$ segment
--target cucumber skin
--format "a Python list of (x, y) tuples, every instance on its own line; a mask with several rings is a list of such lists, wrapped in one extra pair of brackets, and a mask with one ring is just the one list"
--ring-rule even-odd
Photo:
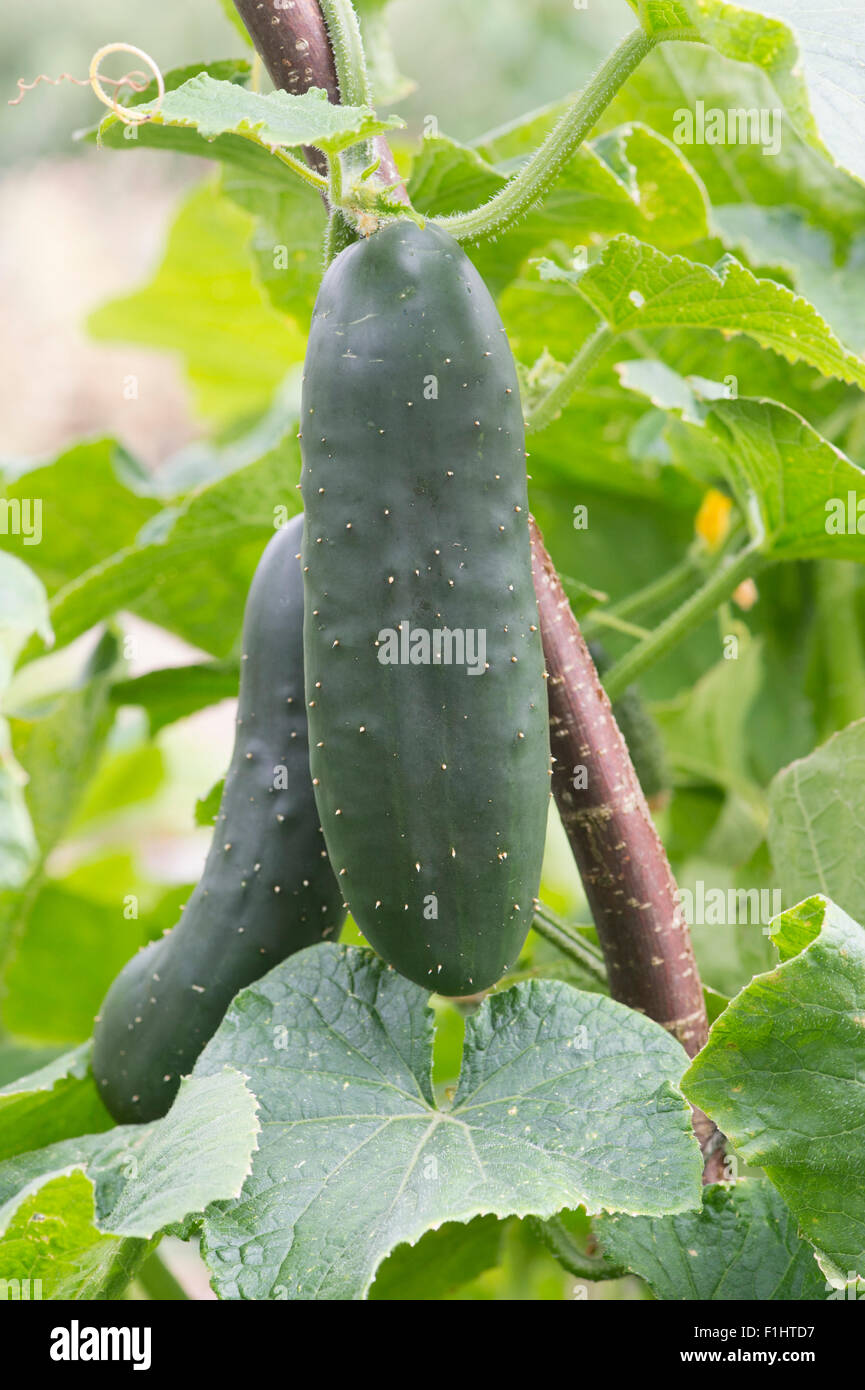
[[(514, 362), (495, 306), (479, 275), (456, 243), (439, 228), (398, 221), (342, 252), (327, 271), (316, 302), (306, 358), (302, 405), (306, 683), (313, 778), (325, 839), (355, 921), (370, 943), (406, 977), (446, 995), (470, 994), (490, 986), (514, 963), (530, 926), (539, 882), (549, 803), (549, 740), (543, 654), (531, 571), (523, 421)], [(486, 629), (486, 670), (478, 676), (448, 665), (381, 665), (376, 644), (380, 629), (396, 629), (404, 618), (414, 628)], [(437, 377), (438, 399), (424, 398), (429, 377)], [(437, 918), (427, 917), (429, 894), (437, 897)]]
[[(257, 567), (246, 603), (236, 742), (204, 871), (177, 926), (134, 956), (113, 982), (96, 1022), (93, 1067), (102, 1100), (119, 1123), (147, 1122), (166, 1114), (184, 1076), (219, 1025), (234, 995), (295, 951), (338, 934), (345, 915), (341, 892), (327, 858), (310, 780), (302, 666), (303, 592), (299, 559), (302, 517), (297, 515), (270, 540)], [(274, 778), (277, 765), (285, 766), (288, 775)], [(274, 788), (275, 779), (288, 785)]]

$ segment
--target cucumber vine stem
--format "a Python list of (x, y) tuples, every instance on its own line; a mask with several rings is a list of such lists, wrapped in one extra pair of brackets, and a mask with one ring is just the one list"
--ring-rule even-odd
[(567, 404), (577, 387), (596, 363), (615, 336), (605, 324), (600, 323), (583, 342), (559, 379), (530, 412), (525, 420), (526, 431), (537, 432), (545, 428)]
[(683, 588), (696, 580), (701, 575), (701, 569), (690, 550), (684, 559), (653, 581), (606, 608), (589, 612), (582, 624), (584, 635), (599, 626), (610, 625), (609, 619), (614, 619), (618, 622), (631, 619), (634, 614), (655, 609), (678, 594)]
[(611, 701), (618, 699), (624, 691), (645, 669), (663, 656), (691, 631), (712, 614), (723, 601), (728, 598), (743, 580), (754, 575), (763, 560), (756, 544), (752, 543), (745, 547), (739, 554), (723, 563), (712, 573), (705, 583), (661, 623), (652, 633), (614, 664), (605, 677), (604, 686)]
[[(319, 0), (319, 8), (323, 17), (332, 50), (341, 104), (364, 107), (371, 107), (371, 91), (359, 22), (351, 0)], [(357, 176), (372, 163), (372, 142), (367, 140), (340, 154), (333, 154), (329, 159), (330, 188), (329, 195), (332, 210), (338, 210), (343, 203), (345, 175)]]
[(588, 630), (593, 631), (597, 634), (598, 629), (613, 630), (642, 640), (650, 635), (651, 629), (645, 628), (619, 616), (610, 610), (600, 608), (595, 610), (588, 616), (594, 616), (595, 620), (590, 629), (587, 621), (583, 623), (584, 632)]
[(304, 181), (319, 192), (325, 192), (328, 188), (328, 180), (307, 165), (301, 160), (281, 149), (274, 149), (273, 153), (279, 161)]
[(626, 36), (563, 114), (554, 128), (528, 161), (488, 203), (471, 211), (453, 214), (436, 219), (436, 223), (458, 240), (479, 240), (502, 231), (528, 211), (549, 189), (631, 74), (662, 39), (695, 39), (691, 31), (672, 31), (663, 35), (652, 35), (637, 27)]
[[(357, 16), (348, 0), (294, 0), (290, 8), (286, 8), (283, 0), (234, 0), (236, 8), (276, 88), (299, 96), (316, 86), (326, 92), (330, 103), (369, 105), (369, 84)], [(333, 177), (341, 184), (343, 173), (360, 174), (378, 159), (378, 180), (391, 190), (391, 198), (409, 203), (386, 138), (377, 135), (372, 142), (361, 142), (353, 152), (346, 171), (337, 156), (328, 161), (322, 152), (308, 146), (303, 152), (317, 177), (306, 180), (320, 192), (330, 213), (333, 194)], [(331, 216), (325, 256), (331, 256), (358, 236), (340, 209)], [(332, 178), (323, 177), (327, 170)]]
[(536, 904), (532, 925), (533, 929), (571, 959), (586, 973), (605, 988), (607, 987), (607, 975), (602, 953), (575, 928), (559, 919), (541, 902)]
[(188, 1300), (189, 1296), (179, 1281), (162, 1258), (158, 1251), (154, 1249), (137, 1271), (137, 1281), (152, 1300), (163, 1301), (179, 1301)]
[(358, 18), (350, 0), (319, 0), (319, 7), (323, 15), (333, 55), (340, 95), (341, 104), (367, 107), (371, 105), (371, 91)]

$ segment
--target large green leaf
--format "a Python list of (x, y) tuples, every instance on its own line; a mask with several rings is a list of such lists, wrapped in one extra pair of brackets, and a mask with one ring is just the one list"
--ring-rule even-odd
[[(104, 824), (108, 820), (117, 818), (124, 809), (152, 800), (164, 784), (166, 768), (162, 750), (154, 743), (138, 736), (128, 737), (128, 741), (107, 751), (88, 786), (71, 826), (73, 832), (86, 828), (92, 830), (94, 822)], [(112, 705), (117, 705), (114, 696), (118, 685), (112, 685), (109, 697)], [(123, 895), (110, 896), (111, 885), (108, 897), (101, 900), (117, 903)], [(121, 861), (125, 869), (129, 861)]]
[(310, 197), (309, 191), (297, 182), (283, 180), (279, 183), (250, 171), (224, 166), (220, 185), (224, 194), (256, 220), (249, 245), (259, 279), (277, 310), (288, 315), (305, 331), (311, 318), (313, 306), (323, 272), (323, 248), (327, 215), (321, 199)]
[(428, 1232), (413, 1246), (399, 1245), (380, 1265), (369, 1293), (370, 1300), (423, 1301), (442, 1298), (499, 1262), (506, 1223), (491, 1215), (477, 1217), (466, 1223), (451, 1222)]
[(165, 1228), (203, 1210), (211, 1201), (230, 1198), (242, 1189), (259, 1131), (255, 1100), (238, 1071), (227, 1068), (216, 1075), (182, 1081), (176, 1101), (164, 1119), (149, 1125), (117, 1127), (105, 1133), (70, 1139), (0, 1162), (0, 1274), (3, 1278), (42, 1277), (43, 1295), (53, 1299), (116, 1297), (153, 1237)]
[[(132, 541), (139, 530), (157, 509), (157, 503), (133, 490), (132, 483), (144, 483), (144, 477), (130, 466), (125, 477), (121, 473), (122, 456), (111, 439), (101, 439), (74, 446), (49, 463), (38, 463), (6, 475), (5, 496), (21, 505), (26, 499), (39, 499), (42, 543), (31, 547), (22, 535), (4, 536), (4, 547), (32, 566), (51, 593), (110, 552)], [(104, 525), (106, 514), (111, 516), (111, 527)]]
[[(552, 242), (571, 249), (596, 243), (602, 235), (625, 230), (669, 250), (707, 235), (707, 204), (705, 190), (677, 147), (637, 121), (623, 126), (582, 147), (542, 202), (495, 240), (471, 248), (471, 255), (486, 280), (496, 289), (507, 283), (532, 251), (538, 250)], [(433, 217), (474, 208), (496, 194), (507, 180), (507, 170), (488, 162), (476, 148), (465, 146), (443, 136), (425, 138), (413, 166), (409, 189), (415, 208)]]
[(99, 760), (114, 715), (109, 706), (109, 687), (118, 674), (118, 641), (113, 632), (105, 632), (94, 648), (78, 660), (77, 678), (40, 707), (16, 713), (10, 720), (14, 755), (28, 777), (26, 799), (43, 858), (55, 846), (74, 813)]
[(687, 0), (663, 4), (653, 0), (629, 0), (650, 32), (661, 33), (690, 26), (694, 33), (729, 58), (758, 65), (766, 73), (792, 121), (803, 137), (820, 149), (830, 151), (839, 164), (865, 179), (865, 161), (855, 135), (865, 110), (865, 80), (863, 76), (863, 45), (856, 26), (862, 15), (855, 0), (847, 0), (828, 9), (813, 0), (753, 0), (747, 5), (733, 5), (724, 0)]
[(96, 1220), (94, 1183), (78, 1168), (49, 1179), (22, 1199), (9, 1219), (0, 1242), (0, 1278), (19, 1290), (21, 1298), (63, 1300), (119, 1300), (151, 1248), (143, 1238), (121, 1238), (101, 1231)]
[(865, 819), (865, 719), (842, 730), (810, 754), (779, 772), (770, 787), (769, 843), (776, 872), (788, 901), (797, 901), (815, 892), (831, 898), (857, 920), (865, 920), (865, 856), (863, 852), (863, 823)]
[(790, 278), (796, 290), (812, 303), (846, 346), (861, 354), (865, 348), (865, 281), (861, 272), (865, 255), (865, 236), (854, 239), (842, 262), (838, 261), (831, 236), (824, 229), (811, 226), (800, 212), (789, 207), (765, 208), (749, 204), (730, 204), (713, 208), (713, 221), (719, 228), (727, 246), (744, 251), (752, 265), (779, 269)]
[[(760, 0), (739, 9), (717, 0), (704, 0), (700, 7), (702, 32), (726, 55), (739, 61), (757, 61), (764, 67), (801, 133), (826, 147), (838, 163), (865, 181), (865, 162), (857, 135), (865, 113), (865, 48), (858, 27), (862, 13), (854, 0), (828, 7), (810, 0)], [(789, 33), (785, 43), (778, 34), (783, 25)], [(731, 24), (731, 7), (736, 17)]]
[(597, 260), (584, 271), (563, 269), (548, 261), (541, 261), (541, 277), (573, 283), (611, 329), (621, 334), (666, 327), (715, 329), (726, 335), (744, 333), (793, 364), (804, 360), (823, 374), (865, 388), (865, 362), (843, 346), (813, 306), (774, 280), (759, 279), (732, 257), (726, 255), (713, 269), (680, 255), (669, 256), (624, 234), (606, 243)]
[[(0, 550), (0, 697), (4, 693), (21, 650), (35, 631), (48, 643), (53, 640), (44, 585), (31, 568), (13, 555)], [(0, 716), (0, 895), (22, 889), (31, 874), (37, 855), (37, 846), (22, 787), (25, 775), (14, 759), (5, 722)]]
[(286, 446), (287, 442), (296, 437), (300, 406), (301, 368), (297, 366), (289, 370), (267, 410), (238, 433), (232, 430), (227, 437), (212, 438), (202, 437), (183, 446), (161, 463), (157, 472), (149, 475), (150, 495), (164, 503), (177, 502), (194, 489), (216, 481)]
[(19, 1078), (0, 1089), (0, 1161), (30, 1150), (37, 1150), (66, 1139), (111, 1128), (112, 1120), (99, 1098), (90, 1067), (90, 1044), (84, 1044), (73, 1051), (64, 1054), (32, 1074)]
[[(824, 228), (841, 241), (861, 227), (865, 209), (865, 190), (860, 183), (835, 166), (799, 130), (786, 112), (782, 112), (778, 153), (767, 157), (761, 143), (683, 144), (681, 148), (706, 185), (713, 205), (741, 202), (765, 206), (788, 204), (802, 208), (810, 225)], [(731, 61), (706, 44), (665, 43), (655, 50), (632, 75), (603, 116), (602, 127), (610, 127), (629, 119), (640, 119), (675, 143), (684, 111), (695, 112), (698, 100), (706, 110), (775, 112), (781, 105), (770, 81), (762, 69), (750, 63)]]
[[(749, 399), (723, 399), (724, 387), (718, 383), (684, 379), (658, 361), (628, 361), (619, 368), (623, 384), (646, 395), (655, 404), (682, 416), (683, 422), (677, 454), (686, 468), (691, 448), (698, 454), (708, 441), (720, 476), (728, 483), (760, 549), (772, 559), (825, 558), (865, 560), (865, 541), (848, 523), (848, 497), (863, 487), (864, 471), (818, 433), (800, 414), (774, 401)], [(839, 534), (834, 519), (840, 507), (846, 528)]]
[(704, 1189), (702, 1210), (660, 1218), (606, 1215), (596, 1219), (595, 1230), (605, 1253), (646, 1280), (657, 1298), (664, 1300), (715, 1301), (795, 1301), (825, 1299), (830, 1289), (815, 1259), (813, 1247), (799, 1235), (795, 1218), (772, 1186), (763, 1179), (745, 1179), (733, 1185), (714, 1184)]
[[(25, 809), (33, 831), (27, 830), (26, 857), (20, 858), (20, 874), (8, 878), (8, 889), (0, 892), (0, 966), (5, 961), (17, 931), (22, 930), (37, 895), (42, 864), (64, 832), (79, 805), (86, 786), (99, 761), (114, 716), (107, 701), (110, 686), (117, 673), (118, 646), (114, 634), (106, 633), (91, 652), (75, 654), (74, 677), (40, 706), (9, 719), (13, 756), (26, 777), (25, 805), (18, 810), (23, 816)], [(59, 658), (50, 656), (44, 664), (54, 664)]]
[(8, 1086), (10, 1082), (29, 1075), (46, 1066), (64, 1053), (64, 1049), (55, 1045), (39, 1046), (32, 1046), (4, 1038), (0, 1042), (0, 1086)]
[(74, 1043), (90, 1037), (94, 1018), (111, 982), (129, 958), (147, 941), (146, 921), (128, 912), (122, 896), (110, 904), (72, 891), (62, 882), (47, 882), (37, 895), (28, 914), (25, 931), (20, 934), (2, 978), (4, 1024), (11, 1033), (41, 1042)]
[(141, 676), (114, 684), (111, 693), (112, 703), (118, 707), (128, 705), (145, 707), (149, 718), (151, 735), (155, 735), (161, 728), (212, 704), (237, 695), (239, 683), (239, 664), (231, 661), (219, 662), (215, 661), (153, 670)]
[(713, 1118), (747, 1163), (762, 1167), (800, 1223), (803, 1234), (825, 1254), (840, 1274), (865, 1270), (865, 930), (827, 899), (813, 897), (775, 919), (773, 937), (781, 956), (781, 965), (754, 980), (734, 999), (714, 1025), (708, 1043), (693, 1062), (682, 1083), (688, 1097)]
[[(333, 105), (323, 89), (313, 88), (299, 96), (282, 91), (258, 94), (232, 82), (214, 78), (204, 71), (166, 94), (161, 101), (139, 104), (136, 110), (149, 113), (149, 125), (160, 132), (162, 147), (192, 152), (187, 144), (178, 145), (173, 135), (176, 128), (192, 128), (199, 138), (196, 153), (208, 157), (220, 157), (219, 137), (240, 136), (268, 151), (312, 145), (331, 154), (403, 124), (397, 116), (378, 120), (372, 108)], [(103, 141), (120, 125), (122, 139), (123, 123), (115, 114), (107, 115), (99, 129)]]
[(432, 1016), (425, 991), (403, 979), (368, 951), (326, 944), (297, 954), (238, 997), (196, 1066), (197, 1077), (218, 1073), (229, 1058), (248, 1075), (266, 1119), (259, 1153), (240, 1202), (211, 1207), (204, 1218), (204, 1248), (219, 1292), (227, 1298), (356, 1298), (364, 1296), (380, 1263), (392, 1249), (447, 1221), (467, 1221), (479, 1214), (551, 1214), (564, 1206), (669, 1212), (697, 1204), (701, 1164), (676, 1088), (683, 1052), (663, 1029), (601, 995), (581, 993), (558, 981), (526, 983), (489, 998), (467, 1022), (461, 1079), (451, 1109), (436, 1107), (431, 1086)]
[[(232, 575), (231, 563), (241, 545), (254, 544), (259, 554), (277, 520), (297, 511), (297, 494), (294, 486), (299, 466), (297, 444), (292, 440), (290, 445), (193, 492), (182, 504), (158, 514), (153, 524), (140, 534), (135, 544), (102, 561), (56, 594), (50, 610), (58, 642), (65, 643), (122, 608), (136, 608), (183, 632), (189, 620), (188, 605), (195, 601), (194, 615), (204, 603), (204, 615), (230, 647), (239, 627), (245, 596), (244, 583)], [(194, 598), (190, 586), (199, 579), (199, 564), (214, 573), (214, 590)], [(220, 566), (228, 567), (228, 588), (217, 583)]]
[(664, 732), (667, 752), (679, 772), (699, 782), (713, 783), (739, 796), (758, 815), (763, 808), (763, 795), (748, 776), (747, 727), (751, 707), (760, 689), (763, 676), (761, 642), (749, 640), (746, 630), (742, 633), (736, 659), (721, 659), (694, 686), (666, 705), (654, 707), (653, 711)]

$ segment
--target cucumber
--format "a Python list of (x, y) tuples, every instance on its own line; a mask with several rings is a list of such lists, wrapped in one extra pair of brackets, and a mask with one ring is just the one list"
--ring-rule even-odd
[[(656, 808), (662, 803), (671, 785), (671, 777), (661, 734), (644, 701), (638, 686), (630, 685), (612, 706), (613, 714), (626, 743), (646, 800)], [(589, 651), (601, 678), (610, 668), (613, 661), (601, 643), (593, 642), (589, 644)]]
[(310, 781), (302, 663), (303, 591), (299, 559), (302, 517), (295, 517), (270, 540), (255, 571), (245, 610), (236, 741), (203, 874), (177, 926), (134, 956), (114, 981), (96, 1020), (93, 1067), (101, 1095), (112, 1116), (121, 1123), (149, 1121), (166, 1113), (180, 1084), (222, 1019), (234, 995), (297, 950), (337, 934), (344, 917), (341, 891), (328, 861)]
[(443, 230), (399, 220), (339, 253), (325, 275), (314, 309), (302, 394), (306, 683), (313, 782), (329, 854), (358, 927), (385, 959), (410, 979), (449, 995), (474, 993), (493, 984), (515, 961), (530, 926), (540, 874), (549, 800), (549, 741), (543, 655), (531, 572), (523, 424), (514, 362), (497, 311), (481, 278), (457, 244)]

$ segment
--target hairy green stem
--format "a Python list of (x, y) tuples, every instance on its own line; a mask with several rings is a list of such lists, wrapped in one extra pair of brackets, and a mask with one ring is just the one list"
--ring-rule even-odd
[(533, 929), (576, 963), (588, 974), (606, 987), (607, 983), (607, 974), (601, 951), (581, 935), (577, 929), (561, 921), (543, 904), (537, 903), (532, 924)]
[(636, 613), (653, 610), (678, 594), (685, 585), (693, 582), (701, 571), (693, 557), (689, 554), (675, 566), (654, 580), (609, 607), (591, 611), (582, 623), (584, 634), (588, 634), (596, 625), (609, 625), (608, 620), (613, 617), (618, 620), (629, 619)]
[[(371, 91), (359, 22), (351, 0), (319, 0), (319, 7), (324, 20), (333, 56), (341, 104), (365, 107), (371, 106)], [(356, 176), (373, 161), (372, 142), (367, 140), (330, 159), (331, 203), (334, 208), (339, 207), (342, 200), (342, 172)], [(332, 196), (335, 188), (339, 188), (339, 198)]]
[(356, 230), (348, 221), (340, 209), (334, 209), (330, 213), (326, 230), (323, 260), (325, 270), (341, 251), (358, 240), (358, 234)]
[(577, 387), (595, 364), (615, 335), (606, 325), (599, 323), (590, 335), (586, 338), (557, 382), (538, 403), (525, 419), (526, 431), (536, 432), (545, 428), (567, 404)]
[(604, 686), (611, 701), (618, 699), (629, 685), (650, 665), (665, 655), (687, 635), (713, 613), (723, 601), (729, 597), (742, 581), (752, 575), (760, 566), (761, 559), (757, 546), (749, 545), (736, 556), (719, 566), (704, 584), (654, 630), (649, 637), (642, 641), (623, 657), (610, 669), (604, 681)]
[(469, 212), (453, 214), (436, 220), (438, 224), (458, 240), (478, 240), (502, 231), (524, 214), (548, 191), (629, 76), (660, 40), (639, 28), (627, 35), (563, 115), (548, 136), (519, 172), (485, 205)]
[(332, 155), (328, 162), (329, 177), (328, 196), (332, 212), (340, 209), (343, 199), (344, 185), (342, 161), (338, 155)]
[(594, 610), (588, 617), (594, 616), (594, 623), (586, 621), (582, 624), (584, 635), (597, 634), (598, 629), (611, 629), (642, 640), (650, 635), (650, 629), (638, 625), (618, 616), (614, 611), (602, 608)]
[(371, 93), (359, 23), (351, 0), (319, 0), (319, 6), (324, 19), (333, 55), (340, 96), (341, 105), (371, 106)]
[(273, 153), (281, 163), (308, 184), (322, 194), (328, 190), (328, 180), (301, 160), (281, 149), (274, 149)]

